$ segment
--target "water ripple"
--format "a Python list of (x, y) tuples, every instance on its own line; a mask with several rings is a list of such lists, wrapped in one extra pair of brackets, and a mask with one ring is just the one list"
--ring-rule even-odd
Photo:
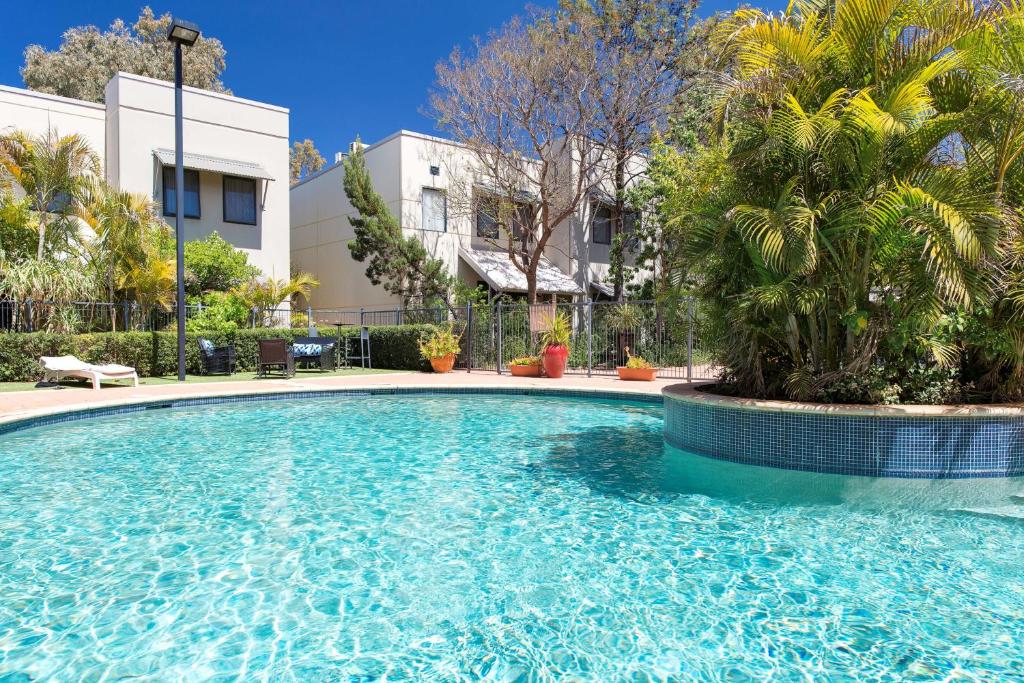
[(365, 397), (152, 411), (5, 435), (0, 449), (0, 681), (82, 680), (465, 681), (1024, 681), (1024, 527), (1019, 523), (1021, 482), (897, 482), (779, 472), (716, 462), (663, 447), (660, 409), (624, 403), (549, 398), (451, 397)]

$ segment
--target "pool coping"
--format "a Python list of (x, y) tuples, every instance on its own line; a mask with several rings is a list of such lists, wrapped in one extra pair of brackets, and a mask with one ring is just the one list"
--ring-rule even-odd
[(373, 383), (341, 386), (317, 387), (308, 385), (284, 388), (275, 387), (257, 391), (247, 390), (173, 394), (147, 397), (136, 396), (89, 405), (50, 406), (16, 414), (0, 416), (0, 435), (38, 427), (114, 415), (127, 414), (152, 410), (181, 408), (208, 405), (267, 402), (278, 400), (319, 399), (346, 395), (365, 396), (374, 395), (506, 395), (604, 399), (662, 405), (664, 400), (661, 393), (647, 390), (613, 389), (598, 387), (564, 386), (511, 386), (497, 383), (483, 384), (449, 385), (415, 384), (409, 385)]
[(995, 417), (1024, 418), (1024, 404), (930, 405), (919, 404), (885, 405), (832, 404), (734, 397), (703, 391), (699, 388), (712, 386), (716, 382), (709, 381), (689, 384), (673, 384), (661, 389), (665, 398), (691, 403), (707, 404), (719, 407), (750, 411), (812, 414), (823, 415), (893, 418), (952, 418)]

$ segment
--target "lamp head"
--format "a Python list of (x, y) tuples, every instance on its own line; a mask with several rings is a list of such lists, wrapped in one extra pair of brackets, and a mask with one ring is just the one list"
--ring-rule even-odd
[(192, 46), (196, 42), (200, 35), (200, 31), (197, 25), (191, 22), (177, 18), (173, 18), (167, 34), (167, 39), (171, 42), (180, 44), (184, 46)]

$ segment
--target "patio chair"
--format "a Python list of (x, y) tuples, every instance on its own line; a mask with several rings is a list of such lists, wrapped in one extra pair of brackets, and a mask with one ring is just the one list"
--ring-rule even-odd
[(259, 340), (259, 355), (257, 377), (265, 377), (270, 370), (277, 370), (287, 378), (295, 375), (295, 362), (292, 348), (284, 338), (280, 339), (267, 339)]
[(91, 381), (94, 390), (99, 390), (101, 380), (113, 380), (132, 379), (134, 387), (138, 387), (138, 376), (135, 368), (116, 364), (95, 365), (84, 362), (72, 355), (55, 357), (41, 357), (40, 364), (44, 372), (44, 382), (58, 382), (65, 377), (73, 377)]
[(202, 374), (206, 375), (215, 374), (226, 374), (231, 375), (235, 370), (236, 362), (234, 345), (216, 347), (211, 340), (201, 338), (198, 340), (202, 362)]
[(305, 367), (316, 366), (322, 371), (334, 371), (337, 366), (337, 339), (332, 337), (309, 336), (311, 337), (299, 337), (294, 340), (293, 352), (296, 363)]

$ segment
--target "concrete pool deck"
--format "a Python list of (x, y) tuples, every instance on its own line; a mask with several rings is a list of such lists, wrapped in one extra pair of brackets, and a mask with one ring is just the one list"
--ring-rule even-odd
[(395, 387), (420, 388), (462, 387), (485, 388), (534, 388), (591, 391), (610, 391), (643, 395), (660, 395), (664, 387), (686, 381), (677, 379), (661, 379), (650, 382), (626, 382), (612, 376), (589, 377), (568, 375), (560, 379), (538, 378), (520, 378), (488, 371), (457, 371), (446, 374), (419, 373), (415, 372), (322, 377), (306, 376), (289, 379), (270, 379), (247, 381), (208, 382), (193, 384), (171, 384), (135, 387), (107, 385), (99, 391), (88, 389), (38, 389), (0, 393), (0, 424), (33, 417), (83, 409), (136, 404), (157, 400), (176, 400), (202, 397), (260, 393), (283, 393), (301, 391)]

